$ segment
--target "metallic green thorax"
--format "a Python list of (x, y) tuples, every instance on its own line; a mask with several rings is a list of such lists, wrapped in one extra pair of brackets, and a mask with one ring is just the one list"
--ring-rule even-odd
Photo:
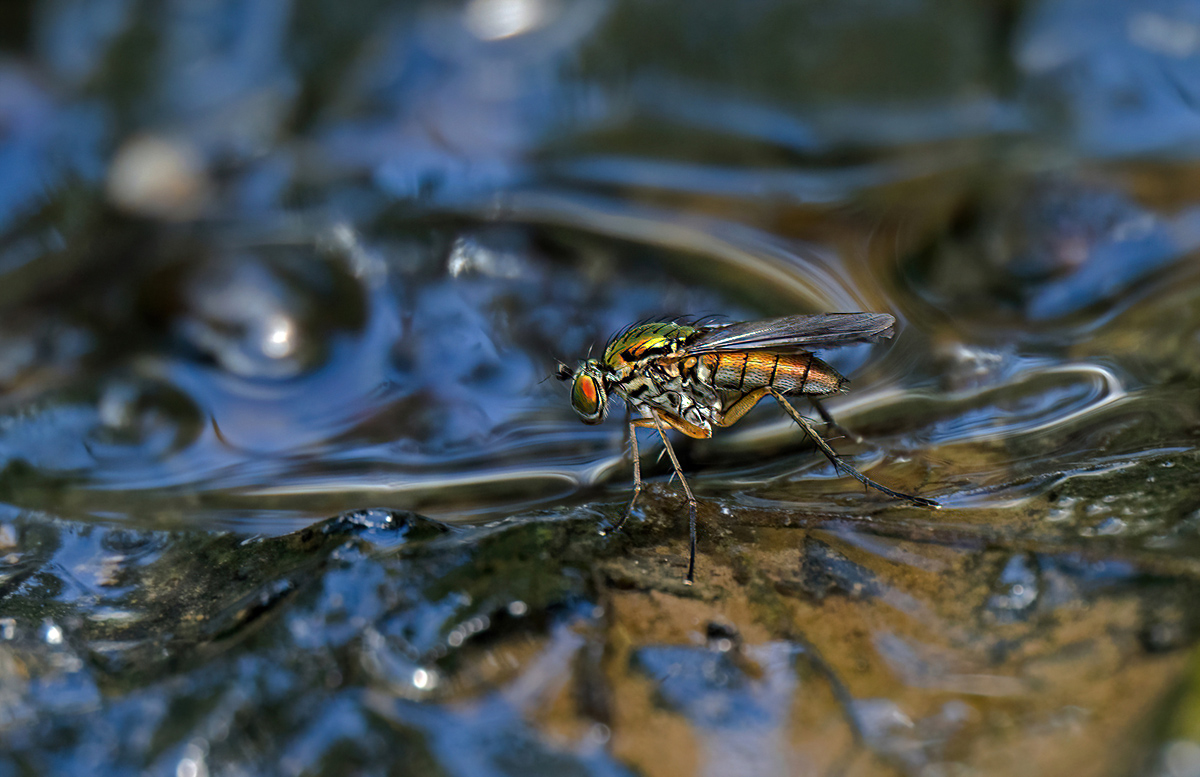
[(656, 322), (637, 325), (617, 335), (606, 347), (603, 360), (596, 365), (605, 372), (604, 381), (606, 387), (613, 391), (642, 415), (649, 417), (653, 408), (671, 418), (677, 418), (689, 425), (695, 433), (706, 436), (711, 433), (711, 420), (723, 410), (726, 398), (711, 384), (711, 374), (704, 360), (684, 359), (688, 347), (704, 329), (672, 322)]
[(604, 360), (608, 367), (624, 378), (635, 363), (647, 359), (677, 353), (698, 331), (695, 327), (669, 322), (657, 322), (635, 326), (619, 334), (606, 346)]
[[(602, 359), (588, 359), (573, 370), (561, 364), (558, 375), (561, 380), (572, 380), (572, 405), (586, 424), (602, 423), (607, 414), (607, 393), (613, 391), (640, 410), (647, 402), (654, 403), (668, 386), (679, 399), (662, 409), (677, 412), (684, 404), (685, 380), (676, 366), (665, 368), (654, 361), (680, 353), (700, 329), (667, 321), (636, 325), (618, 334), (607, 345)], [(716, 396), (710, 391), (702, 399), (711, 404)], [(687, 405), (695, 404), (689, 399)]]

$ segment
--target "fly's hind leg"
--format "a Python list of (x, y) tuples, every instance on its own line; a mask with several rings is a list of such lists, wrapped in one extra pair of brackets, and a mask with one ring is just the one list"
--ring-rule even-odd
[[(752, 391), (742, 396), (727, 409), (720, 419), (714, 422), (719, 426), (726, 427), (732, 425), (744, 415), (759, 401), (769, 395), (774, 397), (793, 420), (797, 422), (805, 432), (837, 469), (850, 475), (866, 486), (876, 489), (893, 497), (907, 500), (917, 505), (936, 508), (940, 506), (935, 501), (895, 491), (872, 480), (844, 461), (813, 427), (811, 422), (803, 416), (776, 390), (768, 386)], [(832, 419), (817, 402), (809, 398), (827, 423), (832, 423)]]
[(806, 397), (828, 427), (836, 431), (857, 443), (863, 443), (863, 436), (849, 430), (838, 423), (823, 405), (816, 397), (807, 394)]
[(765, 391), (775, 398), (792, 419), (796, 421), (822, 452), (838, 469), (850, 475), (866, 486), (891, 496), (909, 501), (917, 505), (936, 508), (940, 507), (936, 501), (895, 491), (872, 480), (844, 461), (819, 434), (808, 419), (804, 418), (780, 393), (768, 387)]

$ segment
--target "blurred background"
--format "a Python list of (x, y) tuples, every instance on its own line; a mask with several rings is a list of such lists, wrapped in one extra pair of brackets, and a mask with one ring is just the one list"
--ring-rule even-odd
[[(751, 0), (734, 4), (654, 0), (161, 0), (5, 0), (0, 14), (0, 775), (919, 775), (1200, 775), (1200, 491), (1200, 3), (1181, 0)], [(849, 462), (885, 485), (940, 501), (936, 513), (890, 500), (837, 473), (777, 408), (762, 407), (710, 441), (677, 441), (701, 510), (697, 585), (686, 587), (686, 508), (649, 435), (643, 446), (648, 488), (623, 533), (600, 536), (624, 511), (633, 479), (619, 402), (607, 425), (580, 425), (553, 368), (595, 354), (614, 331), (643, 318), (714, 314), (733, 321), (799, 313), (863, 310), (896, 315), (896, 339), (821, 353), (853, 382), (829, 409), (865, 440), (830, 437)]]

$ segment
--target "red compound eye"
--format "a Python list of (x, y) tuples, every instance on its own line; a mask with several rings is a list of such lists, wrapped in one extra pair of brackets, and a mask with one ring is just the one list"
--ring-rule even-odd
[(586, 375), (578, 375), (573, 388), (572, 397), (573, 406), (582, 415), (589, 416), (594, 415), (598, 412), (600, 399), (598, 381), (593, 377)]

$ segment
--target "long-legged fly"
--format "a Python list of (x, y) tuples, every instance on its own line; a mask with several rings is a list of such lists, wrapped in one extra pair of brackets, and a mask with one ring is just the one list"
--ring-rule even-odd
[(598, 424), (606, 418), (609, 392), (617, 394), (640, 416), (629, 422), (634, 475), (634, 494), (615, 530), (619, 530), (631, 513), (642, 488), (636, 430), (639, 426), (657, 429), (687, 497), (689, 510), (690, 554), (686, 582), (694, 581), (697, 503), (666, 434), (669, 427), (695, 438), (710, 438), (715, 427), (730, 427), (763, 398), (772, 396), (837, 468), (884, 494), (923, 506), (938, 507), (932, 500), (895, 491), (874, 481), (844, 461), (808, 421), (784, 397), (789, 394), (804, 395), (830, 427), (839, 428), (819, 399), (846, 391), (847, 379), (810, 352), (819, 349), (892, 337), (895, 320), (891, 315), (875, 313), (826, 313), (717, 325), (676, 322), (639, 323), (620, 332), (607, 343), (602, 359), (587, 359), (574, 370), (561, 363), (556, 374), (561, 381), (572, 380), (571, 403), (585, 423)]

